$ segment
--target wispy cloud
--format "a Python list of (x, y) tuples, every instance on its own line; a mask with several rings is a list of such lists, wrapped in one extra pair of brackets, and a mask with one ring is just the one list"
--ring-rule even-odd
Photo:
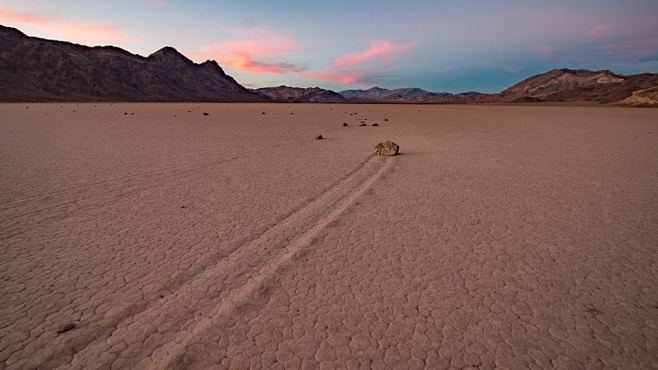
[(329, 69), (324, 71), (318, 72), (302, 72), (299, 74), (303, 77), (315, 80), (320, 80), (325, 81), (336, 82), (340, 84), (348, 85), (361, 84), (368, 75), (369, 74), (365, 72), (353, 71), (338, 71)]
[(586, 39), (591, 40), (596, 40), (605, 39), (620, 35), (624, 32), (623, 26), (619, 25), (600, 25), (591, 28), (586, 31), (584, 35)]
[(395, 61), (403, 54), (414, 46), (413, 44), (402, 44), (387, 40), (373, 41), (365, 50), (355, 53), (351, 53), (340, 56), (334, 59), (330, 66), (324, 71), (312, 73), (304, 73), (303, 76), (312, 79), (328, 81), (349, 85), (367, 83), (367, 78), (372, 75), (380, 72), (382, 67)]
[(558, 62), (563, 57), (564, 53), (558, 49), (542, 43), (532, 45), (531, 47), (536, 55), (543, 58), (554, 62)]
[(0, 22), (7, 25), (32, 27), (46, 33), (50, 36), (89, 45), (108, 44), (117, 42), (136, 43), (142, 43), (139, 38), (125, 34), (119, 31), (117, 26), (111, 23), (89, 22), (81, 22), (66, 20), (54, 15), (47, 15), (42, 13), (21, 11), (15, 10), (4, 6), (0, 6)]
[(394, 43), (390, 41), (377, 41), (372, 43), (367, 49), (357, 53), (344, 55), (335, 59), (332, 65), (335, 68), (358, 65), (360, 65), (374, 59), (388, 55), (390, 56), (392, 53), (401, 51), (407, 47), (407, 46)]
[(304, 68), (288, 62), (270, 62), (271, 58), (281, 58), (296, 49), (295, 43), (287, 37), (259, 28), (249, 28), (234, 31), (240, 37), (234, 40), (230, 40), (208, 47), (203, 47), (198, 51), (190, 53), (191, 57), (199, 61), (210, 59), (215, 59), (221, 64), (227, 65), (241, 71), (256, 74), (280, 74), (300, 71)]

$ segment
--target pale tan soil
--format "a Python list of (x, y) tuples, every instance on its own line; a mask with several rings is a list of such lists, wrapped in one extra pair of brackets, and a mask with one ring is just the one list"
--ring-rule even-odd
[[(594, 107), (483, 106), (197, 104), (0, 104), (0, 369), (51, 368), (342, 368), (658, 368), (658, 111)], [(401, 155), (387, 158), (371, 156), (376, 142), (391, 140), (401, 145)], [(355, 127), (363, 117), (381, 127)], [(58, 335), (58, 330), (71, 323), (77, 327)]]

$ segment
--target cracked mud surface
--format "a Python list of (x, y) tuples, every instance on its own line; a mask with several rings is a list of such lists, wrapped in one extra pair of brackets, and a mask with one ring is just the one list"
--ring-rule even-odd
[[(0, 369), (166, 368), (420, 368), (658, 368), (658, 111), (581, 107), (227, 104), (29, 104), (2, 104), (0, 116)], [(390, 139), (401, 145), (401, 155), (389, 158), (371, 156), (374, 143)], [(355, 127), (365, 117), (380, 127)], [(319, 132), (328, 140), (314, 140)]]

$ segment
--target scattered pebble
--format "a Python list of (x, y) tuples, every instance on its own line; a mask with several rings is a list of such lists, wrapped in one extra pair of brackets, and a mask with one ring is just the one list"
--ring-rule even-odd
[(370, 126), (375, 126), (375, 127), (380, 125), (378, 123), (374, 123)]
[(205, 116), (209, 116), (209, 113), (204, 112), (203, 115)]
[(343, 122), (342, 126), (344, 127), (348, 127), (349, 125), (345, 122)]
[(318, 135), (317, 137), (316, 135), (316, 140), (323, 140), (324, 139), (322, 135)]

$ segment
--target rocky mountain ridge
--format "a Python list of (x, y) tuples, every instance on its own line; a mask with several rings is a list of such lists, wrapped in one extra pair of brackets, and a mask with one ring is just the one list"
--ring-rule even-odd
[(0, 26), (0, 94), (0, 101), (232, 101), (267, 101), (267, 99), (246, 89), (225, 73), (214, 60), (196, 64), (171, 47), (165, 47), (146, 57), (139, 56), (113, 46), (91, 47), (65, 42), (48, 40), (27, 36), (16, 29)]

